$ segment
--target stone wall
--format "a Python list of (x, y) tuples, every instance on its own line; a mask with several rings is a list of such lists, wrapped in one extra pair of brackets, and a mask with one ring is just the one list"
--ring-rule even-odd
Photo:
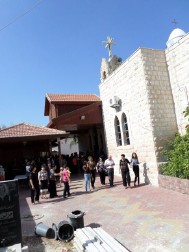
[[(99, 87), (100, 91), (100, 97), (102, 102), (104, 126), (108, 153), (112, 155), (116, 163), (115, 173), (118, 173), (120, 156), (123, 152), (129, 160), (133, 151), (137, 152), (140, 162), (144, 164), (144, 168), (148, 175), (149, 183), (154, 185), (158, 185), (158, 162), (161, 161), (160, 152), (162, 148), (174, 135), (177, 129), (171, 90), (164, 51), (159, 50), (145, 49), (139, 49), (117, 69), (112, 74), (102, 81)], [(126, 114), (128, 123), (130, 138), (130, 145), (125, 145), (117, 146), (114, 121), (116, 116), (119, 119), (121, 127), (122, 138), (123, 140), (122, 119), (123, 112)], [(116, 95), (121, 101), (121, 105), (119, 109), (117, 109), (110, 107), (110, 99)]]
[[(107, 148), (108, 153), (112, 155), (116, 163), (115, 171), (117, 174), (119, 169), (118, 165), (121, 153), (125, 153), (126, 157), (130, 159), (132, 151), (136, 150), (135, 151), (139, 154), (139, 150), (141, 150), (141, 154), (139, 158), (145, 157), (145, 154), (149, 152), (150, 155), (153, 156), (153, 150), (154, 146), (153, 143), (152, 130), (150, 126), (150, 118), (148, 106), (148, 102), (143, 102), (143, 100), (147, 100), (147, 92), (145, 86), (144, 77), (143, 66), (141, 58), (141, 51), (139, 50), (133, 55), (116, 70), (106, 79), (100, 84), (100, 95), (102, 102), (105, 133)], [(131, 145), (127, 145), (117, 146), (116, 141), (114, 122), (116, 115), (121, 123), (122, 112), (126, 113), (129, 129)], [(117, 96), (121, 101), (121, 107), (119, 111), (111, 107), (110, 106), (109, 101), (113, 96)], [(144, 144), (144, 137), (138, 137), (139, 132), (143, 136), (148, 140), (148, 146)], [(136, 112), (141, 108), (143, 113)]]
[(169, 144), (169, 141), (173, 139), (177, 130), (176, 118), (172, 93), (170, 84), (169, 77), (165, 55), (165, 52), (161, 50), (145, 49), (141, 49), (142, 51), (143, 62), (144, 66), (145, 78), (148, 94), (148, 98), (149, 108), (154, 139), (155, 151), (158, 162), (162, 161), (161, 151), (165, 145)]
[(188, 106), (189, 100), (188, 101), (189, 93), (189, 39), (189, 33), (181, 39), (176, 43), (170, 47), (165, 51), (168, 68), (173, 96), (175, 105), (175, 109), (177, 120), (177, 122), (180, 133), (185, 133), (185, 127), (188, 123), (187, 119), (183, 117), (183, 112), (186, 108)]
[(167, 176), (161, 175), (158, 176), (159, 186), (161, 187), (175, 191), (185, 194), (188, 194), (189, 196), (189, 180), (185, 179), (182, 179), (174, 177)]

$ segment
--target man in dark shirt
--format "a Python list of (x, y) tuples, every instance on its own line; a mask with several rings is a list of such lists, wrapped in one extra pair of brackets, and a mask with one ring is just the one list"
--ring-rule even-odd
[(125, 158), (125, 156), (123, 153), (121, 156), (120, 164), (120, 168), (122, 177), (123, 185), (125, 188), (126, 190), (127, 188), (127, 183), (130, 188), (130, 181), (131, 181), (129, 168), (128, 164), (130, 164), (129, 160)]

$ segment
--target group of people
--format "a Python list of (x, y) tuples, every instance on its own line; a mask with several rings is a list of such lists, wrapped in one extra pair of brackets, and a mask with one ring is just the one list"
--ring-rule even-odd
[[(96, 165), (95, 161), (94, 161), (92, 156), (88, 156), (88, 161), (84, 161), (83, 170), (84, 170), (85, 190), (86, 192), (90, 190), (95, 188), (94, 183), (95, 185), (96, 171), (99, 173), (100, 181), (102, 185), (105, 185), (105, 179), (107, 175), (109, 179), (110, 188), (114, 186), (114, 169), (115, 163), (110, 154), (107, 159), (104, 161), (102, 157), (100, 157)], [(137, 155), (134, 151), (131, 156), (130, 162), (127, 158), (126, 159), (124, 154), (121, 155), (121, 158), (119, 163), (119, 167), (122, 177), (123, 185), (125, 188), (130, 187), (131, 180), (130, 173), (130, 168), (131, 166), (135, 175), (134, 184), (135, 187), (137, 182), (139, 186), (140, 181), (139, 176), (139, 163)]]
[(47, 195), (48, 191), (51, 198), (57, 197), (57, 189), (56, 191), (57, 178), (59, 178), (60, 182), (59, 180), (60, 186), (62, 182), (64, 184), (63, 197), (66, 198), (66, 196), (70, 197), (70, 190), (69, 186), (70, 172), (68, 167), (62, 167), (60, 168), (60, 172), (56, 173), (56, 165), (52, 166), (51, 167), (51, 163), (48, 163), (47, 167), (44, 163), (41, 167), (41, 169), (38, 173), (37, 170), (36, 165), (31, 166), (29, 176), (29, 183), (31, 191), (31, 200), (32, 204), (39, 203), (39, 198), (41, 195), (41, 199), (48, 199)]
[[(43, 200), (47, 198), (48, 191), (51, 199), (57, 196), (56, 185), (59, 179), (60, 186), (62, 182), (64, 184), (63, 195), (61, 195), (65, 198), (70, 196), (70, 172), (69, 168), (65, 163), (64, 167), (60, 167), (60, 171), (56, 172), (57, 168), (56, 165), (52, 165), (50, 162), (46, 165), (44, 164), (41, 165), (41, 170), (37, 172), (37, 168), (35, 164), (30, 167), (29, 172), (29, 182), (31, 190), (31, 199), (32, 205), (39, 202), (40, 195)], [(105, 179), (107, 175), (110, 187), (114, 187), (114, 169), (115, 163), (110, 154), (107, 159), (104, 160), (102, 156), (96, 163), (92, 156), (88, 156), (88, 160), (83, 161), (82, 169), (84, 174), (85, 190), (86, 192), (90, 191), (95, 188), (96, 173), (100, 174), (99, 175), (101, 184), (105, 186)], [(130, 160), (127, 159), (123, 153), (119, 162), (119, 168), (121, 173), (123, 185), (125, 188), (130, 187), (131, 180), (130, 173), (130, 168), (132, 168), (135, 175), (134, 186), (136, 186), (136, 183), (140, 184), (139, 177), (139, 163), (137, 155), (135, 152), (133, 152)]]
[(140, 182), (139, 173), (139, 161), (136, 153), (134, 151), (131, 156), (130, 162), (127, 158), (126, 159), (124, 154), (121, 155), (121, 159), (119, 165), (122, 177), (123, 185), (127, 190), (127, 186), (130, 187), (131, 179), (130, 175), (130, 171), (129, 166), (132, 168), (135, 176), (134, 181), (134, 185), (135, 187), (137, 182), (138, 186)]

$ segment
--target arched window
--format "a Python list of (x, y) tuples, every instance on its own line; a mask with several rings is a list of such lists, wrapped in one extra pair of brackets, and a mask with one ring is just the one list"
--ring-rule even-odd
[(116, 115), (115, 120), (115, 130), (116, 138), (117, 146), (121, 146), (122, 144), (121, 129), (119, 120)]
[(124, 145), (130, 145), (129, 131), (128, 126), (127, 118), (124, 112), (122, 115), (122, 125), (123, 133)]

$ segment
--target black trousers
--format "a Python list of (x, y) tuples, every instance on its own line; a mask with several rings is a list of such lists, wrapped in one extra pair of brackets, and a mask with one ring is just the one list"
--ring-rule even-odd
[(55, 198), (53, 197), (57, 196), (56, 187), (56, 181), (54, 180), (50, 180), (49, 183), (49, 188), (50, 198)]
[(40, 191), (39, 186), (35, 186), (33, 190), (31, 187), (31, 202), (34, 203), (35, 201), (39, 201), (39, 199)]
[(64, 182), (63, 181), (64, 185), (63, 197), (66, 197), (66, 193), (69, 197), (70, 195), (70, 189), (69, 182)]
[(114, 185), (114, 168), (109, 168), (108, 171), (109, 182), (111, 187)]
[(94, 190), (94, 186), (96, 177), (96, 170), (91, 170), (91, 185)]
[(122, 179), (123, 183), (123, 186), (127, 186), (127, 183), (129, 187), (130, 185), (130, 181), (131, 181), (129, 169), (125, 170), (121, 170)]
[(138, 180), (138, 185), (140, 183), (139, 172), (139, 166), (137, 165), (135, 166), (133, 166), (133, 171), (135, 175), (134, 183), (136, 183)]
[(100, 180), (102, 185), (106, 184), (105, 183), (105, 172), (103, 171), (101, 172), (99, 172)]

